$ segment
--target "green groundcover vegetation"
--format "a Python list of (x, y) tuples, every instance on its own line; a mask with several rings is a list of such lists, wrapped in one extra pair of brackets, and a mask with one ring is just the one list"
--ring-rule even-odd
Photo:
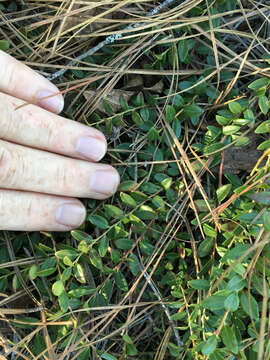
[[(121, 184), (115, 196), (107, 201), (84, 200), (89, 215), (81, 228), (67, 233), (1, 233), (0, 256), (0, 327), (3, 357), (13, 359), (44, 359), (113, 360), (120, 359), (159, 360), (163, 359), (256, 360), (270, 359), (269, 287), (270, 269), (270, 197), (269, 158), (270, 145), (269, 92), (270, 84), (269, 1), (234, 0), (175, 1), (153, 16), (144, 16), (160, 4), (156, 1), (113, 1), (92, 3), (86, 1), (0, 1), (1, 31), (0, 47), (49, 77), (60, 69), (69, 66), (65, 73), (54, 80), (65, 93), (66, 106), (62, 115), (100, 129), (107, 136), (108, 153), (104, 161), (116, 167), (121, 175)], [(122, 32), (122, 37), (78, 62), (68, 63), (95, 46), (109, 35)], [(138, 24), (127, 29), (128, 24)]]

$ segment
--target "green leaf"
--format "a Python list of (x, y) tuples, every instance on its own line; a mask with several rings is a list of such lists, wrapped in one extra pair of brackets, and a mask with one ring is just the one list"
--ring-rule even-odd
[(126, 292), (128, 291), (128, 285), (126, 280), (124, 276), (120, 270), (117, 270), (114, 274), (114, 276), (115, 282), (118, 288), (123, 291)]
[(192, 280), (187, 283), (193, 288), (199, 290), (208, 290), (210, 286), (210, 284), (209, 280), (201, 279), (195, 279), (197, 280)]
[(43, 264), (41, 266), (41, 270), (43, 270), (51, 268), (55, 266), (56, 265), (56, 261), (55, 257), (50, 257), (48, 258), (47, 258)]
[(234, 124), (239, 126), (243, 126), (249, 123), (249, 120), (247, 119), (234, 119), (233, 122)]
[(68, 310), (69, 302), (69, 298), (65, 292), (63, 292), (58, 298), (59, 305), (62, 311), (66, 312)]
[(102, 270), (103, 266), (102, 260), (101, 259), (98, 253), (95, 249), (92, 248), (89, 252), (89, 257), (91, 264), (97, 268), (97, 269)]
[(145, 123), (146, 122), (150, 119), (149, 118), (150, 114), (148, 108), (143, 108), (141, 109), (140, 110), (140, 115)]
[(260, 144), (259, 145), (257, 148), (259, 150), (264, 151), (269, 149), (270, 147), (270, 140), (266, 140), (264, 141)]
[(86, 281), (83, 269), (81, 265), (81, 264), (78, 263), (74, 265), (73, 270), (74, 275), (78, 282), (82, 283), (86, 283)]
[(224, 263), (228, 260), (235, 260), (237, 259), (245, 253), (250, 247), (250, 245), (248, 244), (243, 244), (239, 243), (241, 244), (237, 244), (234, 248), (227, 250), (226, 254), (223, 256), (222, 261)]
[(137, 182), (130, 180), (129, 180), (122, 182), (119, 186), (119, 191), (133, 191), (138, 187), (138, 183), (135, 183)]
[(157, 208), (165, 208), (165, 203), (161, 197), (157, 195), (153, 197), (152, 202), (156, 207)]
[(249, 89), (253, 90), (257, 90), (263, 87), (268, 86), (268, 85), (270, 81), (270, 79), (266, 78), (267, 77), (263, 77), (254, 81), (250, 84), (248, 86)]
[[(243, 292), (240, 297), (240, 302), (242, 307), (246, 314), (247, 314), (253, 318), (253, 320), (257, 320), (259, 317), (259, 307), (257, 302), (254, 297), (246, 292)], [(249, 300), (250, 302), (250, 309), (249, 306)]]
[(238, 352), (238, 345), (236, 337), (234, 332), (232, 328), (228, 325), (224, 325), (221, 331), (221, 337), (224, 344), (227, 348), (230, 351), (235, 354), (239, 353)]
[(64, 256), (63, 260), (62, 258), (64, 264), (67, 266), (72, 267), (73, 266), (73, 262), (72, 261), (69, 257), (65, 256)]
[(172, 123), (175, 119), (176, 111), (174, 107), (170, 105), (167, 105), (166, 107), (165, 114), (165, 118), (168, 123)]
[(134, 344), (126, 344), (126, 351), (127, 355), (134, 356), (138, 354), (136, 353), (138, 353), (136, 348)]
[(136, 202), (131, 196), (122, 192), (120, 193), (120, 197), (123, 203), (129, 207), (134, 208), (138, 207)]
[(207, 237), (207, 238), (203, 240), (200, 244), (198, 248), (198, 256), (200, 257), (204, 257), (209, 254), (212, 249), (213, 245), (213, 238), (211, 237)]
[(216, 120), (218, 123), (219, 124), (222, 126), (225, 126), (229, 124), (231, 120), (231, 119), (218, 115), (216, 115)]
[(239, 291), (243, 289), (246, 285), (246, 280), (244, 280), (241, 276), (237, 275), (234, 275), (230, 280), (227, 285), (226, 288), (228, 290)]
[(133, 342), (129, 335), (125, 334), (122, 336), (122, 337), (125, 343), (129, 344), (133, 344)]
[(228, 184), (224, 185), (217, 189), (216, 193), (219, 205), (226, 197), (227, 197), (231, 190), (232, 186), (232, 184)]
[(134, 244), (135, 243), (131, 240), (126, 238), (120, 238), (115, 241), (117, 248), (124, 250), (128, 250), (131, 249)]
[(82, 241), (81, 240), (78, 246), (78, 251), (82, 253), (87, 254), (89, 250), (89, 246), (85, 240)]
[(83, 296), (95, 294), (94, 293), (98, 290), (94, 288), (80, 286), (79, 288), (73, 289), (68, 292), (69, 295), (76, 298), (79, 298)]
[(106, 254), (108, 250), (109, 246), (109, 241), (106, 236), (103, 236), (99, 244), (98, 251), (99, 255), (102, 257), (104, 257)]
[(235, 133), (240, 130), (241, 127), (236, 125), (227, 125), (229, 126), (224, 126), (222, 130), (223, 134), (226, 135), (231, 135)]
[(87, 241), (85, 242), (89, 243), (94, 240), (93, 239), (91, 235), (87, 234), (87, 233), (80, 230), (72, 230), (71, 233), (71, 235), (75, 240), (80, 241)]
[(258, 104), (261, 111), (265, 116), (268, 112), (269, 108), (269, 103), (268, 98), (264, 95), (262, 96), (260, 96), (258, 100)]
[(184, 116), (189, 118), (198, 117), (203, 113), (203, 111), (199, 106), (195, 104), (191, 104), (184, 107), (184, 113), (183, 111)]
[(7, 51), (9, 48), (9, 42), (6, 40), (0, 40), (0, 50), (5, 51)]
[(260, 204), (266, 205), (266, 206), (270, 205), (270, 192), (268, 191), (261, 191), (263, 192), (251, 194), (250, 197), (253, 200)]
[(51, 275), (56, 271), (56, 267), (52, 267), (54, 268), (50, 268), (38, 271), (37, 274), (37, 276), (42, 277), (46, 277)]
[(135, 214), (139, 219), (144, 220), (148, 220), (155, 219), (157, 215), (156, 215), (155, 211), (149, 206), (147, 205), (144, 205), (140, 206), (139, 210), (136, 211)]
[(63, 280), (59, 280), (55, 282), (52, 286), (52, 291), (55, 296), (60, 296), (65, 290), (64, 285), (62, 281)]
[(182, 312), (178, 312), (170, 316), (170, 319), (173, 321), (182, 320), (186, 315), (186, 314)]
[(157, 131), (155, 127), (150, 127), (152, 128), (148, 131), (147, 135), (147, 139), (150, 141), (158, 140), (159, 138), (159, 134), (158, 129)]
[(188, 56), (188, 50), (189, 52), (188, 44), (188, 40), (184, 39), (182, 40), (180, 40), (178, 44), (178, 52), (179, 58), (181, 62), (185, 62)]
[(231, 311), (231, 312), (235, 312), (238, 309), (239, 305), (239, 298), (237, 293), (235, 292), (233, 292), (225, 299), (224, 304), (225, 309)]
[(133, 122), (139, 126), (143, 126), (144, 124), (144, 122), (140, 116), (136, 111), (133, 111), (132, 114), (132, 118)]
[(255, 133), (257, 134), (266, 133), (270, 131), (270, 120), (267, 120), (263, 122), (255, 129)]
[(204, 232), (206, 235), (207, 236), (214, 238), (217, 236), (217, 233), (215, 229), (209, 225), (207, 224), (203, 224), (203, 228)]
[(34, 264), (35, 265), (32, 265), (29, 271), (29, 277), (31, 280), (35, 280), (36, 279), (38, 275), (37, 276), (38, 270), (38, 266)]
[(172, 178), (167, 177), (161, 181), (161, 184), (164, 189), (164, 190), (168, 191), (171, 186), (172, 182)]
[(153, 194), (160, 190), (161, 189), (160, 186), (158, 186), (150, 182), (145, 182), (147, 183), (142, 184), (140, 188), (143, 192), (147, 192), (148, 193)]
[(264, 227), (266, 231), (270, 231), (270, 213), (269, 211), (265, 211), (263, 215), (263, 217)]
[(202, 305), (204, 307), (212, 311), (215, 311), (224, 309), (224, 304), (226, 297), (227, 296), (221, 295), (213, 295), (203, 300)]
[(122, 210), (119, 208), (113, 205), (104, 205), (105, 212), (110, 216), (117, 219), (121, 218), (124, 215)]
[(108, 229), (109, 227), (108, 221), (103, 217), (99, 215), (89, 215), (87, 219), (95, 226), (101, 229)]
[(67, 249), (63, 249), (65, 250), (60, 250), (55, 253), (55, 256), (60, 259), (64, 259), (62, 258), (67, 257), (71, 259), (71, 260), (76, 258), (78, 255), (78, 254), (75, 250)]
[(246, 109), (244, 112), (244, 118), (249, 120), (249, 124), (252, 125), (253, 125), (255, 121), (255, 117), (253, 111), (250, 109)]
[(249, 144), (250, 141), (248, 137), (240, 136), (242, 137), (237, 137), (237, 139), (240, 139), (236, 141), (234, 145), (237, 147), (247, 146), (245, 145)]
[(234, 101), (235, 102), (230, 102), (228, 105), (229, 109), (234, 115), (238, 115), (239, 114), (243, 111), (242, 107), (239, 103)]
[(205, 344), (203, 346), (201, 350), (202, 354), (204, 355), (208, 355), (212, 354), (215, 350), (217, 346), (217, 339), (215, 335), (214, 335), (210, 337), (209, 337)]
[(101, 358), (107, 360), (119, 360), (117, 358), (112, 355), (108, 353), (105, 353), (101, 355)]
[(114, 115), (115, 113), (115, 112), (112, 107), (107, 100), (103, 99), (102, 100), (102, 104), (105, 111), (105, 113), (109, 114), (110, 115)]
[(139, 264), (140, 264), (139, 261), (138, 257), (134, 254), (131, 254), (128, 259), (128, 264), (131, 271), (134, 276), (137, 276), (139, 272), (140, 269)]
[(63, 282), (67, 281), (70, 277), (72, 272), (72, 268), (70, 267), (68, 268), (66, 268), (63, 272), (61, 277)]

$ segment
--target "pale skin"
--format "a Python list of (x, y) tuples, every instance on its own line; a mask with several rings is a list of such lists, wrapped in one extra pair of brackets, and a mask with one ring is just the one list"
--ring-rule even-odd
[(64, 107), (64, 99), (55, 85), (25, 65), (4, 52), (0, 51), (0, 198), (0, 230), (27, 231), (66, 231), (79, 227), (86, 218), (86, 210), (83, 204), (77, 198), (106, 199), (115, 193), (119, 184), (119, 176), (117, 172), (112, 166), (98, 163), (104, 156), (107, 150), (107, 144), (104, 135), (97, 130), (77, 122), (62, 117), (58, 115)]

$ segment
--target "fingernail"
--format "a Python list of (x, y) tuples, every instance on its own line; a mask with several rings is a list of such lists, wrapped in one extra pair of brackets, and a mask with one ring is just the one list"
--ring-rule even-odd
[(77, 152), (83, 156), (90, 159), (94, 161), (98, 161), (104, 157), (106, 150), (106, 146), (105, 142), (98, 139), (94, 137), (89, 136), (85, 136), (78, 139), (76, 147)]
[(107, 169), (109, 170), (96, 170), (92, 175), (90, 179), (90, 191), (92, 192), (99, 193), (104, 195), (109, 196), (115, 193), (117, 190), (119, 183), (119, 175), (116, 170), (112, 169)]
[(56, 95), (56, 92), (51, 91), (47, 90), (41, 90), (37, 93), (36, 97), (38, 101), (37, 100), (37, 105), (38, 105), (48, 110), (56, 113), (60, 113), (63, 109), (64, 105), (64, 100), (62, 96), (63, 95)]
[(64, 204), (63, 204), (57, 209), (56, 214), (56, 221), (60, 224), (65, 225), (71, 227), (79, 227), (83, 222), (86, 216), (86, 212), (85, 208), (76, 204), (70, 203), (66, 203)]

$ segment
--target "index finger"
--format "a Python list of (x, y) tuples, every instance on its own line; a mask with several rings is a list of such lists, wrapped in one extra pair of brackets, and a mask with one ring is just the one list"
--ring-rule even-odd
[(47, 79), (30, 68), (6, 53), (0, 50), (0, 91), (30, 103), (38, 105), (49, 111), (56, 113), (60, 113), (63, 109), (64, 105), (63, 95), (59, 94), (59, 89)]

